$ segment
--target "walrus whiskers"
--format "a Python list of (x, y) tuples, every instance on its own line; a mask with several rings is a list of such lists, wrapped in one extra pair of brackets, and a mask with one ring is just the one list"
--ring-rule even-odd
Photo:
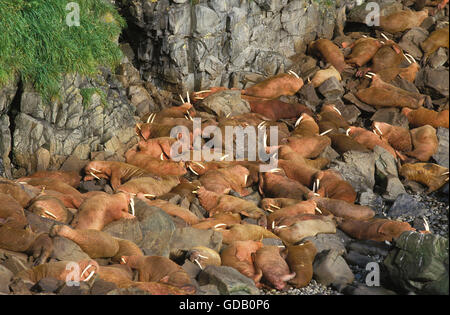
[(44, 213), (54, 218), (55, 219), (57, 219), (57, 217), (52, 213), (46, 210), (45, 209)]

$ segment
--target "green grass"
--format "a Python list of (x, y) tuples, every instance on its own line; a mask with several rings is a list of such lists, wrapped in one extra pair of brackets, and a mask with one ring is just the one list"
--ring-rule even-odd
[(104, 91), (99, 88), (82, 88), (81, 90), (80, 88), (80, 93), (83, 98), (83, 104), (84, 108), (88, 108), (91, 104), (91, 99), (94, 94), (98, 94), (100, 96), (101, 102), (103, 106), (107, 106), (106, 93), (105, 95)]
[(80, 26), (69, 27), (66, 23), (66, 15), (71, 12), (65, 10), (67, 4), (71, 0), (0, 0), (0, 87), (12, 79), (15, 73), (19, 74), (24, 83), (31, 83), (38, 92), (47, 100), (58, 94), (63, 73), (78, 73), (82, 75), (91, 75), (96, 73), (100, 65), (113, 68), (119, 64), (122, 54), (115, 40), (125, 25), (124, 19), (120, 16), (113, 6), (101, 0), (73, 0), (80, 5)]

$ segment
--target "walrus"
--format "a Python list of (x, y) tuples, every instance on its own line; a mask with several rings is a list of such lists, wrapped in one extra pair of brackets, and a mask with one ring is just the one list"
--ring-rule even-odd
[[(171, 158), (171, 149), (173, 144), (177, 142), (177, 139), (168, 137), (162, 137), (158, 138), (152, 138), (145, 141), (143, 140), (139, 141), (136, 148), (129, 149), (131, 150), (143, 153), (155, 158), (160, 158), (161, 156)], [(180, 153), (182, 152), (177, 152)]]
[(299, 214), (315, 214), (317, 206), (316, 202), (312, 200), (302, 201), (293, 205), (287, 206), (269, 214), (267, 218), (267, 223), (269, 228), (273, 228), (273, 222), (280, 218), (284, 217), (288, 217), (295, 216)]
[(108, 233), (96, 230), (86, 229), (73, 229), (66, 225), (54, 225), (50, 231), (50, 237), (59, 236), (64, 237), (71, 240), (80, 246), (81, 249), (90, 257), (94, 259), (97, 258), (110, 258), (115, 256), (119, 250), (119, 244), (117, 240)]
[(375, 55), (379, 49), (383, 46), (381, 42), (377, 39), (368, 37), (363, 37), (358, 39), (350, 45), (351, 50), (351, 54), (347, 56), (345, 61), (349, 64), (355, 66), (361, 67), (368, 63)]
[(431, 55), (441, 47), (449, 48), (449, 26), (433, 31), (428, 38), (424, 41), (420, 43), (420, 46), (424, 52), (424, 60), (427, 60), (430, 55)]
[(158, 176), (166, 175), (181, 176), (186, 174), (187, 172), (185, 165), (183, 161), (177, 162), (169, 160), (161, 160), (160, 157), (156, 158), (150, 156), (144, 153), (138, 152), (128, 151), (125, 155), (126, 161), (128, 164), (133, 165), (153, 175)]
[(301, 161), (297, 160), (278, 160), (278, 167), (284, 170), (286, 176), (297, 181), (303, 185), (312, 189), (314, 181), (317, 175), (320, 170), (316, 169)]
[(210, 216), (213, 216), (217, 213), (224, 213), (228, 212), (237, 213), (254, 219), (261, 220), (261, 224), (265, 225), (265, 215), (264, 211), (256, 206), (253, 202), (249, 201), (229, 195), (224, 195), (220, 194), (210, 191), (206, 190), (204, 187), (200, 187), (197, 191), (198, 198), (202, 206), (205, 210), (209, 212)]
[(195, 263), (202, 269), (207, 266), (211, 265), (214, 266), (221, 266), (222, 262), (221, 257), (218, 252), (208, 247), (204, 246), (195, 246), (190, 248), (186, 254), (186, 258), (190, 260), (191, 262)]
[(158, 282), (174, 286), (182, 290), (187, 294), (195, 294), (196, 290), (195, 286), (193, 285), (189, 276), (183, 268), (168, 258), (159, 256), (123, 256), (121, 263), (129, 266), (133, 269), (139, 270), (139, 281), (144, 282)]
[(438, 150), (439, 142), (436, 133), (436, 129), (429, 125), (427, 125), (410, 130), (414, 151), (404, 152), (409, 156), (413, 157), (423, 162), (427, 162)]
[(343, 80), (342, 79), (342, 78), (339, 71), (337, 71), (335, 67), (331, 65), (331, 66), (326, 69), (321, 70), (317, 71), (311, 80), (312, 85), (316, 88), (323, 84), (325, 81), (332, 77), (334, 77), (339, 81)]
[(94, 178), (100, 178), (98, 177), (109, 179), (112, 188), (115, 190), (123, 183), (135, 178), (144, 177), (152, 177), (156, 179), (160, 178), (143, 169), (133, 165), (127, 163), (114, 161), (92, 161), (86, 165), (84, 170), (86, 174), (84, 180), (91, 180)]
[(26, 177), (20, 178), (16, 181), (23, 181), (23, 179), (28, 178), (50, 178), (58, 180), (63, 182), (75, 188), (78, 188), (80, 184), (81, 180), (81, 176), (80, 176), (79, 172), (73, 171), (68, 172), (66, 171), (38, 171)]
[(384, 139), (396, 150), (404, 152), (411, 151), (412, 149), (412, 141), (409, 129), (397, 126), (395, 126), (382, 122), (378, 122), (374, 121), (372, 125), (374, 132), (378, 134)]
[(399, 171), (400, 175), (409, 180), (415, 181), (425, 185), (428, 187), (427, 194), (437, 190), (447, 183), (449, 179), (449, 174), (448, 176), (449, 169), (434, 163), (407, 163), (402, 165)]
[[(406, 60), (405, 56), (402, 49), (398, 44), (391, 40), (387, 40), (382, 47), (378, 49), (378, 50), (372, 59), (372, 64), (368, 70), (373, 72), (378, 73), (383, 70), (388, 68), (399, 67), (402, 62)], [(361, 75), (361, 72), (357, 73)]]
[(392, 240), (399, 237), (404, 231), (416, 231), (407, 222), (403, 222), (379, 218), (375, 218), (365, 221), (345, 219), (338, 223), (338, 228), (354, 239), (363, 240), (371, 240), (381, 242), (387, 241), (392, 242)]
[(296, 123), (295, 129), (293, 130), (291, 134), (293, 135), (302, 136), (314, 136), (319, 134), (319, 127), (315, 121), (310, 115), (306, 114), (302, 114), (299, 118)]
[(304, 200), (302, 199), (281, 198), (265, 198), (261, 200), (261, 208), (266, 211), (271, 212), (273, 212), (281, 209), (282, 208), (288, 207), (294, 205)]
[(286, 245), (291, 245), (301, 241), (305, 238), (310, 236), (314, 236), (318, 234), (325, 233), (332, 234), (336, 233), (336, 226), (332, 218), (330, 217), (319, 215), (304, 214), (299, 216), (304, 216), (308, 219), (304, 220), (299, 220), (293, 224), (289, 226), (284, 225), (279, 226), (275, 226), (274, 233), (280, 237)]
[(261, 173), (259, 183), (259, 190), (261, 194), (265, 197), (274, 198), (281, 198), (302, 199), (304, 195), (310, 192), (311, 190), (305, 186), (301, 184), (295, 180), (289, 178), (283, 173), (268, 172), (266, 173)]
[(191, 103), (185, 103), (179, 106), (173, 106), (165, 108), (160, 111), (156, 113), (147, 113), (140, 119), (145, 122), (152, 122), (159, 123), (165, 118), (178, 118), (185, 119), (186, 116), (195, 117), (196, 113), (195, 109)]
[(115, 239), (117, 240), (119, 247), (118, 252), (113, 256), (111, 260), (116, 263), (120, 263), (122, 256), (144, 256), (144, 254), (137, 244), (136, 244), (132, 241), (124, 239), (116, 238)]
[(108, 282), (114, 283), (118, 288), (128, 288), (134, 286), (133, 277), (133, 271), (129, 266), (121, 264), (115, 264), (113, 265), (103, 266), (99, 266), (99, 269), (97, 271), (98, 278)]
[(225, 168), (215, 170), (211, 170), (207, 172), (199, 179), (201, 183), (207, 190), (215, 192), (219, 194), (227, 194), (231, 190), (238, 192), (242, 196), (246, 196), (251, 193), (244, 187), (247, 187), (247, 180), (250, 173), (247, 168), (239, 165), (236, 165)]
[(347, 129), (347, 134), (353, 139), (357, 142), (369, 149), (373, 150), (375, 146), (379, 146), (387, 151), (397, 159), (397, 152), (389, 144), (386, 140), (382, 139), (379, 135), (360, 127), (353, 127), (353, 126)]
[(76, 229), (92, 229), (101, 231), (103, 227), (112, 222), (122, 218), (129, 219), (133, 219), (134, 215), (128, 213), (129, 205), (131, 201), (130, 195), (120, 192), (112, 195), (104, 192), (99, 192), (93, 196), (86, 199), (80, 206), (71, 224)]
[(68, 210), (62, 202), (57, 198), (52, 196), (40, 195), (30, 201), (30, 205), (26, 209), (40, 216), (60, 222), (65, 224), (68, 223), (71, 218), (69, 214)]
[(422, 106), (425, 100), (425, 95), (420, 94), (407, 91), (382, 81), (378, 75), (374, 75), (370, 87), (358, 90), (355, 94), (358, 99), (370, 105), (381, 107), (407, 107), (412, 109), (416, 109)]
[(334, 105), (330, 104), (323, 104), (321, 111), (317, 116), (319, 129), (321, 133), (325, 133), (330, 131), (337, 132), (341, 128), (346, 129), (350, 126), (346, 120), (343, 117), (338, 109)]
[(387, 32), (393, 34), (405, 31), (414, 27), (417, 27), (421, 25), (423, 21), (427, 18), (429, 14), (427, 8), (420, 11), (404, 10), (395, 12), (387, 16), (380, 16), (380, 28)]
[(324, 151), (326, 147), (331, 145), (331, 141), (328, 137), (324, 136), (317, 135), (315, 136), (292, 136), (288, 138), (286, 145), (292, 148), (295, 152), (299, 153), (302, 157), (311, 159), (317, 157)]
[[(136, 126), (135, 131), (141, 140), (147, 140), (151, 138), (170, 137), (173, 126), (169, 125), (165, 125), (154, 123), (137, 123)], [(192, 137), (192, 130), (190, 133), (191, 139)]]
[(332, 214), (333, 216), (347, 219), (362, 220), (372, 219), (375, 215), (375, 213), (370, 207), (358, 205), (342, 200), (328, 198), (318, 197), (310, 193), (311, 200), (315, 202), (323, 214), (326, 215)]
[(50, 262), (28, 269), (19, 272), (16, 276), (19, 278), (35, 283), (44, 278), (52, 278), (67, 282), (68, 281), (81, 281), (85, 282), (90, 280), (93, 275), (97, 273), (100, 267), (95, 260), (89, 259), (91, 260), (82, 260), (78, 262), (64, 261)]
[(253, 254), (256, 268), (261, 270), (263, 275), (263, 279), (267, 282), (272, 286), (279, 290), (283, 290), (286, 286), (286, 282), (292, 279), (296, 276), (295, 272), (290, 273), (289, 267), (285, 260), (286, 255), (285, 250), (275, 246), (266, 245), (257, 250), (256, 253)]
[(356, 201), (357, 194), (352, 185), (343, 178), (341, 174), (334, 170), (330, 169), (317, 173), (316, 180), (316, 191), (320, 196), (345, 201), (352, 204)]
[(0, 248), (16, 252), (23, 252), (31, 255), (34, 259), (34, 266), (36, 266), (45, 263), (52, 253), (53, 249), (53, 243), (48, 234), (46, 233), (34, 233), (29, 227), (25, 228), (19, 228), (6, 221), (6, 223), (0, 223)]
[(407, 117), (409, 122), (409, 125), (413, 127), (421, 127), (427, 125), (429, 125), (435, 128), (443, 127), (449, 129), (449, 110), (443, 110), (439, 112), (421, 107), (415, 110), (412, 110), (408, 108), (403, 108), (401, 113)]
[(162, 180), (158, 180), (152, 177), (141, 177), (133, 179), (121, 185), (117, 188), (117, 192), (124, 192), (130, 194), (135, 194), (142, 193), (147, 195), (151, 195), (156, 197), (160, 196), (169, 192), (176, 186), (180, 183), (179, 177), (175, 176), (162, 176)]
[(258, 241), (247, 240), (245, 241), (235, 241), (233, 242), (223, 250), (222, 250), (220, 255), (223, 266), (229, 266), (234, 268), (242, 274), (247, 277), (251, 279), (255, 282), (255, 285), (259, 286), (259, 283), (262, 277), (262, 269), (256, 269), (252, 255), (259, 249), (263, 247), (262, 243)]
[(11, 196), (0, 192), (0, 219), (7, 221), (10, 227), (18, 228), (20, 229), (25, 227), (28, 223), (27, 219), (26, 219), (23, 207)]
[(319, 157), (314, 159), (307, 159), (302, 156), (302, 154), (296, 152), (290, 147), (285, 145), (281, 145), (278, 149), (278, 155), (279, 159), (284, 160), (296, 160), (308, 165), (309, 166), (318, 170), (323, 169), (329, 165), (331, 161), (328, 159), (323, 157)]
[(256, 97), (268, 99), (276, 99), (282, 96), (291, 96), (298, 92), (302, 87), (304, 83), (302, 79), (292, 72), (288, 74), (284, 73), (279, 74), (275, 76), (269, 78), (252, 86), (241, 91), (241, 94)]
[(327, 39), (319, 39), (309, 44), (308, 49), (308, 54), (323, 58), (329, 63), (334, 66), (335, 69), (341, 74), (345, 69), (351, 68), (347, 63), (346, 65), (344, 55), (342, 52), (333, 42)]
[(201, 220), (200, 222), (194, 225), (192, 225), (193, 228), (202, 229), (206, 230), (214, 228), (218, 226), (228, 227), (234, 224), (237, 224), (241, 223), (241, 215), (238, 213), (232, 213), (230, 212), (226, 213), (221, 213), (219, 212), (214, 214), (214, 216)]
[(330, 138), (331, 140), (331, 146), (335, 151), (341, 155), (342, 155), (346, 152), (351, 151), (368, 152), (369, 151), (367, 147), (359, 143), (347, 135), (345, 134), (334, 133), (332, 132), (326, 135), (326, 136)]
[(26, 207), (29, 203), (31, 199), (33, 199), (36, 195), (34, 192), (28, 189), (23, 185), (8, 179), (0, 177), (0, 193), (2, 193), (10, 196), (18, 202), (22, 207)]
[(292, 104), (288, 103), (282, 101), (277, 99), (269, 100), (257, 98), (249, 96), (243, 95), (242, 98), (248, 101), (250, 105), (252, 113), (258, 113), (266, 117), (271, 120), (276, 121), (283, 119), (291, 119), (299, 116), (304, 113), (311, 115), (313, 114), (311, 110), (305, 105), (297, 103)]
[(295, 273), (295, 277), (287, 282), (297, 288), (301, 288), (307, 286), (312, 279), (313, 275), (313, 264), (314, 260), (317, 250), (313, 242), (307, 241), (298, 245), (292, 245), (287, 247), (287, 254), (286, 261), (291, 271)]
[(265, 228), (261, 226), (252, 224), (233, 224), (228, 229), (224, 229), (220, 227), (215, 228), (215, 230), (221, 232), (223, 237), (223, 244), (231, 244), (236, 241), (245, 241), (247, 240), (260, 241), (264, 238), (272, 238), (279, 239), (279, 237), (271, 232)]
[(181, 219), (189, 225), (193, 225), (199, 223), (200, 219), (193, 213), (187, 209), (173, 204), (167, 201), (157, 199), (153, 200), (149, 200), (140, 194), (136, 197), (144, 201), (147, 205), (158, 207), (171, 216), (179, 217)]

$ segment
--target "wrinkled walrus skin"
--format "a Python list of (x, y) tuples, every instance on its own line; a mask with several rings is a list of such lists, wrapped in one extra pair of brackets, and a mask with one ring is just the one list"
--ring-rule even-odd
[(297, 288), (306, 287), (312, 279), (313, 275), (313, 264), (314, 260), (317, 250), (314, 244), (310, 241), (305, 242), (294, 246), (288, 246), (287, 249), (288, 253), (286, 258), (286, 262), (287, 262), (291, 271), (295, 272), (296, 276), (292, 279), (287, 282)]
[(284, 95), (288, 96), (293, 95), (302, 88), (303, 84), (303, 80), (292, 75), (283, 73), (269, 78), (246, 89), (241, 92), (244, 95), (262, 98), (269, 99), (276, 99)]
[(449, 129), (449, 110), (443, 110), (439, 112), (421, 107), (415, 110), (407, 108), (402, 109), (402, 114), (408, 118), (409, 123), (411, 127), (421, 127), (427, 125), (429, 125), (435, 128), (443, 127)]
[(411, 28), (420, 26), (424, 20), (428, 17), (428, 10), (424, 9), (425, 10), (419, 11), (405, 10), (396, 12), (389, 15), (380, 17), (380, 27), (385, 31), (394, 34), (398, 32), (402, 32)]
[(308, 49), (308, 53), (321, 57), (334, 66), (339, 73), (341, 73), (346, 69), (351, 67), (345, 62), (344, 54), (341, 51), (334, 43), (327, 39), (320, 39), (313, 42), (309, 45)]
[(441, 166), (437, 164), (429, 163), (407, 163), (403, 164), (399, 171), (400, 175), (409, 180), (415, 181), (425, 185), (428, 187), (427, 194), (437, 190), (443, 186), (449, 179), (449, 174), (448, 176), (449, 169)]

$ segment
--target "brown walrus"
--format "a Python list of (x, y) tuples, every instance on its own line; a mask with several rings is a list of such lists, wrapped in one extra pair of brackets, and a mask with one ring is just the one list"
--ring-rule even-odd
[(7, 221), (10, 227), (14, 227), (20, 229), (25, 227), (28, 223), (24, 213), (24, 209), (14, 198), (9, 195), (0, 192), (0, 219)]
[(256, 269), (254, 263), (252, 256), (259, 249), (264, 246), (261, 242), (257, 241), (249, 240), (244, 241), (234, 241), (222, 251), (220, 255), (223, 266), (229, 266), (234, 268), (247, 277), (251, 279), (258, 285), (262, 277), (262, 273), (261, 269)]
[(75, 171), (69, 171), (71, 172), (63, 171), (40, 171), (33, 173), (33, 174), (23, 178), (19, 178), (18, 181), (22, 181), (22, 179), (29, 178), (50, 178), (58, 180), (63, 182), (75, 188), (79, 187), (81, 181), (81, 177), (79, 173)]
[(179, 177), (175, 176), (162, 176), (161, 180), (156, 179), (152, 177), (142, 177), (133, 179), (119, 186), (117, 190), (119, 192), (124, 192), (130, 194), (135, 194), (142, 193), (147, 195), (151, 195), (156, 197), (160, 196), (169, 192), (176, 186), (180, 183)]
[(278, 166), (285, 171), (286, 176), (297, 181), (303, 185), (311, 188), (313, 187), (313, 183), (317, 175), (317, 173), (322, 171), (317, 169), (310, 166), (302, 161), (296, 160), (278, 160)]
[(426, 125), (421, 127), (410, 130), (414, 150), (409, 152), (404, 152), (409, 156), (414, 157), (419, 160), (423, 162), (427, 162), (438, 150), (439, 142), (436, 133), (436, 129), (429, 125)]
[(284, 258), (285, 258), (286, 254), (284, 249), (282, 249), (277, 246), (270, 246), (266, 245), (257, 250), (255, 254), (253, 254), (256, 268), (261, 270), (263, 275), (263, 279), (278, 290), (282, 290), (286, 286), (286, 282), (294, 278), (296, 274), (295, 272), (290, 273), (289, 267)]
[(129, 149), (137, 152), (144, 153), (152, 157), (156, 158), (160, 158), (161, 156), (169, 158), (171, 157), (171, 150), (172, 146), (178, 139), (167, 137), (161, 137), (159, 138), (154, 138), (146, 140), (147, 141), (142, 140), (138, 143), (136, 148)]
[(339, 72), (340, 71), (337, 71), (335, 67), (331, 65), (331, 66), (326, 69), (321, 70), (317, 71), (313, 78), (311, 80), (312, 85), (316, 88), (318, 87), (327, 80), (332, 77), (334, 77), (339, 81), (343, 80)]
[(30, 204), (27, 209), (28, 210), (42, 217), (48, 218), (62, 223), (68, 223), (70, 219), (68, 210), (60, 200), (55, 197), (51, 196), (44, 195), (40, 195), (30, 201)]
[(316, 174), (316, 188), (317, 192), (320, 196), (335, 199), (342, 200), (352, 204), (355, 202), (357, 196), (356, 192), (350, 183), (345, 180), (340, 173), (331, 169), (329, 169)]
[(309, 158), (309, 159), (318, 157), (325, 149), (326, 147), (331, 145), (331, 140), (325, 136), (316, 135), (314, 136), (292, 136), (288, 138), (286, 145), (292, 148), (296, 152), (305, 158)]
[(443, 110), (439, 112), (424, 108), (425, 107), (421, 107), (415, 110), (412, 110), (408, 108), (402, 108), (402, 114), (406, 116), (408, 119), (410, 126), (415, 127), (420, 127), (425, 125), (429, 125), (435, 128), (443, 127), (449, 129), (449, 110)]
[(296, 273), (294, 278), (288, 281), (288, 283), (298, 288), (306, 287), (312, 279), (313, 275), (313, 264), (314, 260), (317, 250), (314, 244), (310, 241), (305, 242), (294, 246), (288, 246), (287, 249), (288, 253), (286, 259), (286, 261), (291, 271)]
[(378, 134), (384, 139), (396, 150), (404, 152), (411, 151), (412, 149), (412, 141), (409, 129), (397, 126), (395, 126), (382, 122), (373, 122), (372, 126), (374, 132)]
[(216, 230), (222, 233), (223, 237), (223, 244), (231, 244), (236, 241), (245, 241), (247, 240), (260, 241), (264, 238), (273, 238), (278, 239), (278, 236), (277, 236), (265, 228), (258, 225), (250, 224), (235, 224), (231, 225), (229, 229), (216, 228)]
[(271, 228), (273, 227), (273, 222), (283, 217), (290, 217), (295, 216), (299, 214), (315, 214), (317, 205), (315, 201), (311, 200), (301, 201), (297, 203), (280, 209), (276, 211), (269, 214), (267, 220), (268, 227)]
[(428, 9), (424, 9), (420, 11), (404, 10), (395, 12), (387, 16), (380, 16), (380, 27), (385, 31), (394, 34), (398, 32), (402, 32), (411, 28), (420, 26), (424, 20), (428, 17)]
[(399, 174), (409, 180), (412, 180), (423, 184), (429, 187), (427, 193), (430, 193), (437, 190), (443, 186), (449, 179), (449, 174), (448, 176), (449, 169), (439, 165), (432, 163), (406, 163), (399, 169)]
[(202, 270), (206, 266), (212, 265), (215, 266), (221, 266), (222, 264), (221, 257), (218, 252), (208, 247), (204, 246), (195, 246), (190, 248), (185, 257), (191, 261), (191, 262), (196, 263)]
[(7, 179), (0, 177), (0, 193), (8, 195), (17, 201), (22, 207), (26, 207), (29, 203), (31, 199), (37, 195), (33, 191), (29, 190), (23, 185)]
[(271, 120), (276, 121), (282, 119), (291, 119), (297, 117), (302, 114), (305, 113), (312, 115), (312, 111), (307, 107), (305, 105), (296, 103), (292, 104), (281, 101), (277, 99), (270, 100), (262, 99), (244, 95), (242, 95), (242, 98), (248, 101), (250, 105), (252, 113), (258, 113), (266, 117)]
[(370, 207), (358, 205), (341, 200), (327, 198), (317, 197), (310, 193), (311, 199), (309, 200), (313, 200), (324, 215), (328, 215), (331, 214), (336, 217), (339, 217), (358, 220), (366, 220), (374, 217), (375, 213)]
[(265, 197), (274, 198), (285, 198), (298, 199), (303, 198), (303, 196), (311, 191), (310, 189), (296, 181), (287, 177), (284, 173), (267, 172), (268, 173), (261, 173), (259, 183), (259, 190), (261, 194)]
[(430, 34), (430, 36), (424, 41), (420, 44), (421, 48), (425, 52), (424, 56), (424, 60), (427, 60), (430, 55), (431, 55), (441, 47), (449, 48), (449, 26), (436, 30)]
[(130, 195), (121, 192), (112, 195), (104, 192), (99, 192), (94, 195), (86, 199), (80, 206), (71, 225), (76, 229), (89, 229), (102, 230), (105, 225), (122, 218), (128, 219), (132, 219), (135, 217), (128, 212), (130, 201)]
[(276, 75), (254, 85), (240, 92), (244, 95), (268, 99), (276, 99), (283, 95), (287, 96), (291, 96), (301, 89), (303, 85), (303, 80), (297, 76), (290, 74), (283, 73)]
[(96, 230), (84, 229), (73, 229), (66, 225), (54, 225), (50, 231), (50, 236), (60, 236), (71, 240), (80, 246), (83, 251), (92, 258), (107, 258), (114, 257), (119, 250), (119, 244), (117, 240), (108, 233)]
[(308, 50), (308, 54), (313, 55), (320, 57), (324, 59), (329, 63), (333, 65), (340, 74), (346, 69), (351, 67), (345, 63), (345, 59), (343, 54), (341, 50), (331, 41), (327, 39), (319, 39), (309, 44)]
[(247, 185), (247, 180), (250, 173), (248, 169), (242, 166), (238, 165), (228, 167), (215, 170), (211, 170), (207, 172), (199, 179), (201, 183), (207, 190), (215, 192), (219, 194), (227, 194), (231, 190), (238, 192), (242, 196), (247, 196), (250, 192), (246, 189)]
[(187, 294), (195, 294), (196, 290), (195, 286), (191, 283), (191, 279), (184, 269), (168, 258), (159, 256), (123, 256), (121, 263), (129, 266), (134, 269), (138, 270), (139, 274), (138, 281), (145, 282), (158, 282), (174, 286), (182, 290)]
[(352, 48), (351, 54), (346, 57), (346, 63), (353, 65), (360, 67), (368, 63), (382, 46), (382, 43), (377, 39), (372, 38), (368, 37), (362, 37), (350, 45), (351, 50)]
[(179, 176), (186, 175), (187, 171), (183, 161), (177, 162), (169, 160), (161, 160), (161, 157), (155, 158), (150, 156), (145, 153), (129, 150), (125, 155), (126, 161), (127, 163), (135, 166), (151, 174), (158, 176), (167, 175)]

